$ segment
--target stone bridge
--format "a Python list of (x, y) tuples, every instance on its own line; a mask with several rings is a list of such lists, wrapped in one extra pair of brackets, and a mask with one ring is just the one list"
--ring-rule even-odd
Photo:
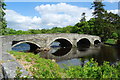
[[(91, 45), (95, 46), (93, 45), (100, 43), (101, 41), (100, 37), (98, 36), (89, 35), (83, 34), (61, 33), (57, 33), (53, 34), (40, 34), (24, 35), (18, 35), (4, 36), (0, 36), (0, 61), (5, 62), (3, 63), (2, 64), (2, 69), (0, 69), (0, 70), (2, 73), (3, 77), (7, 76), (9, 78), (15, 78), (13, 77), (17, 74), (15, 73), (16, 71), (16, 67), (21, 67), (23, 72), (23, 75), (27, 74), (26, 70), (24, 70), (24, 68), (16, 61), (13, 58), (8, 52), (9, 51), (11, 51), (13, 47), (22, 43), (26, 43), (30, 45), (30, 51), (33, 51), (37, 49), (38, 48), (50, 48), (51, 44), (55, 41), (59, 42), (61, 47), (79, 47), (81, 45), (85, 44), (91, 46)], [(68, 58), (66, 54), (65, 56), (63, 56), (63, 58), (65, 57)], [(73, 56), (74, 58), (75, 56), (71, 54), (67, 54)], [(54, 57), (53, 54), (52, 56)], [(0, 75), (1, 76), (1, 72)], [(1, 77), (0, 78), (1, 80)]]
[(54, 34), (41, 34), (25, 35), (19, 35), (5, 36), (1, 36), (0, 39), (0, 45), (1, 43), (0, 47), (2, 50), (0, 51), (11, 51), (12, 47), (13, 47), (19, 44), (24, 43), (28, 43), (30, 45), (30, 49), (33, 50), (35, 50), (37, 47), (42, 48), (49, 48), (52, 42), (56, 41), (60, 42), (61, 46), (66, 47), (68, 46), (77, 47), (80, 42), (80, 41), (84, 43), (82, 44), (87, 43), (89, 42), (91, 46), (92, 45), (99, 43), (97, 42), (101, 42), (101, 41), (100, 37), (91, 35), (79, 34), (74, 34), (60, 33), (56, 33)]
[(18, 35), (4, 36), (0, 36), (0, 42), (1, 46), (0, 44), (0, 49), (3, 49), (1, 50), (0, 51), (11, 51), (12, 47), (13, 47), (19, 44), (24, 43), (28, 43), (30, 45), (30, 49), (33, 50), (35, 50), (37, 47), (42, 48), (49, 48), (52, 42), (56, 41), (60, 42), (60, 45), (64, 47), (70, 46), (75, 47), (79, 46), (80, 43), (87, 44), (85, 43), (90, 43), (90, 45), (94, 45), (100, 42), (101, 42), (101, 40), (99, 36), (88, 35), (84, 34), (76, 34), (70, 33), (72, 34), (68, 33), (56, 33), (52, 34), (40, 34), (24, 35)]

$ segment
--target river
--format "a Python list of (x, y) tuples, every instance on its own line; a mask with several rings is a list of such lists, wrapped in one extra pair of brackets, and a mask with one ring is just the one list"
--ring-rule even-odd
[[(57, 46), (60, 44), (55, 43), (58, 45), (54, 47), (50, 47), (52, 48), (47, 52), (43, 52), (39, 53), (40, 56), (47, 59), (51, 59), (55, 61), (62, 67), (64, 67), (63, 63), (64, 64), (67, 66), (79, 65), (83, 65), (87, 62), (92, 58), (94, 58), (94, 60), (98, 62), (100, 66), (104, 61), (108, 61), (112, 64), (114, 64), (118, 61), (120, 61), (120, 48), (117, 48), (109, 46), (104, 45), (98, 46), (93, 46), (82, 48), (79, 47), (79, 48), (62, 47)], [(26, 44), (27, 43), (23, 43), (19, 45), (18, 45), (13, 48), (12, 49), (12, 50), (17, 51), (23, 51), (25, 52), (29, 50), (30, 49), (30, 45)]]

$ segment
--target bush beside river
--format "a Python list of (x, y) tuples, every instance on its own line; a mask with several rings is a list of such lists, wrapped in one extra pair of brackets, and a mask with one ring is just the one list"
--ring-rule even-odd
[(26, 70), (31, 74), (32, 74), (33, 79), (34, 78), (38, 78), (36, 79), (41, 78), (100, 78), (98, 79), (103, 78), (120, 78), (120, 62), (117, 63), (113, 65), (109, 65), (111, 64), (108, 62), (104, 62), (103, 65), (98, 65), (98, 63), (92, 59), (83, 66), (65, 66), (65, 68), (60, 68), (58, 64), (55, 62), (49, 59), (46, 59), (42, 58), (38, 55), (36, 55), (32, 53), (26, 53), (20, 52), (10, 51), (10, 54), (14, 57), (15, 57), (18, 62), (23, 65)]

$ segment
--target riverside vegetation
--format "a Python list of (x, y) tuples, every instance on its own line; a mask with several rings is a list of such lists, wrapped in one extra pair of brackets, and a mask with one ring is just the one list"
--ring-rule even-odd
[[(86, 17), (86, 13), (84, 12), (81, 14), (80, 14), (82, 18), (81, 18), (79, 22), (75, 22), (77, 23), (73, 25), (69, 25), (67, 26), (62, 28), (58, 26), (56, 27), (55, 25), (53, 28), (49, 29), (29, 29), (28, 31), (16, 30), (9, 28), (7, 28), (7, 23), (4, 17), (5, 16), (5, 12), (3, 11), (7, 8), (5, 8), (6, 4), (5, 3), (0, 1), (0, 5), (2, 5), (1, 9), (0, 7), (0, 12), (2, 15), (0, 18), (1, 22), (0, 23), (0, 35), (13, 35), (30, 34), (37, 34), (54, 33), (73, 33), (84, 34), (88, 34), (93, 35), (100, 36), (102, 40), (102, 42), (104, 42), (108, 40), (109, 43), (109, 40), (107, 39), (120, 39), (120, 26), (119, 28), (120, 22), (120, 16), (117, 14), (115, 14), (104, 9), (104, 3), (102, 3), (102, 0), (94, 0), (93, 4), (92, 2), (92, 7), (90, 7), (94, 10), (92, 14), (93, 14), (93, 17), (89, 20), (87, 22)], [(10, 27), (15, 27), (13, 26), (12, 26)]]
[[(0, 5), (2, 5), (2, 7), (0, 9), (0, 15), (1, 13), (0, 22), (0, 35), (13, 35), (30, 34), (34, 34), (53, 33), (72, 33), (85, 34), (96, 35), (101, 37), (102, 41), (107, 41), (107, 43), (114, 43), (116, 39), (120, 39), (120, 26), (119, 28), (120, 22), (120, 16), (111, 12), (107, 12), (104, 8), (105, 5), (99, 0), (95, 0), (92, 5), (92, 7), (94, 10), (93, 15), (94, 17), (87, 21), (86, 20), (86, 15), (83, 11), (83, 14), (79, 14), (83, 17), (82, 18), (79, 22), (72, 26), (68, 26), (61, 28), (59, 26), (57, 27), (55, 26), (54, 28), (50, 29), (43, 29), (39, 30), (31, 29), (27, 31), (26, 31), (19, 30), (17, 31), (13, 29), (7, 28), (7, 23), (4, 17), (5, 16), (5, 12), (4, 12), (6, 4), (4, 2), (0, 1)], [(35, 55), (31, 53), (16, 52), (12, 51), (10, 52), (25, 68), (25, 69), (29, 71), (29, 73), (33, 75), (33, 78), (99, 78), (97, 79), (104, 78), (120, 78), (120, 65), (119, 61), (116, 65), (110, 65), (109, 62), (104, 62), (102, 66), (101, 64), (100, 67), (97, 62), (96, 62), (92, 59), (83, 66), (75, 66), (67, 67), (63, 69), (58, 66), (55, 62), (53, 62), (49, 59), (44, 59), (39, 57), (39, 55)], [(19, 69), (15, 72), (19, 73), (15, 76), (17, 77), (18, 77), (18, 79), (21, 74), (20, 69)], [(12, 25), (11, 27), (13, 27)]]
[[(53, 60), (41, 58), (40, 55), (36, 55), (32, 53), (28, 53), (20, 52), (10, 51), (10, 54), (14, 56), (18, 62), (22, 64), (27, 71), (32, 75), (32, 78), (37, 78), (35, 79), (42, 78), (95, 78), (99, 79), (104, 78), (120, 78), (120, 62), (117, 63), (113, 65), (109, 65), (111, 64), (108, 62), (104, 62), (103, 65), (98, 65), (98, 63), (93, 59), (92, 59), (83, 66), (65, 66), (65, 68), (60, 68), (58, 64), (57, 63), (52, 61)], [(19, 74), (21, 73), (19, 72), (18, 72)]]

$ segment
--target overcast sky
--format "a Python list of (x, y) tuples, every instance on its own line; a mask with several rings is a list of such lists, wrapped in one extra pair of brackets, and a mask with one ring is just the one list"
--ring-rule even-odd
[[(6, 0), (7, 7), (6, 5), (7, 10), (4, 12), (6, 12), (6, 16), (5, 17), (7, 21), (8, 25), (7, 26), (16, 30), (20, 30), (37, 29), (41, 29), (45, 28), (46, 29), (54, 27), (64, 27), (69, 25), (73, 25), (78, 22), (81, 18), (81, 15), (84, 11), (86, 14), (86, 19), (88, 20), (92, 17), (92, 9), (89, 8), (91, 8), (92, 0), (90, 0), (91, 2), (87, 2), (86, 0), (82, 0), (85, 1), (79, 0), (77, 3), (77, 0), (75, 0), (73, 3), (73, 0), (71, 2), (71, 0), (64, 2), (62, 0), (57, 2), (53, 2), (54, 0), (50, 2), (47, 0), (43, 2), (38, 0), (40, 2), (32, 2), (32, 0), (29, 0), (29, 2), (25, 0), (24, 1), (20, 0), (15, 0), (19, 2), (15, 2), (14, 0)], [(103, 3), (107, 6), (103, 7), (107, 10), (112, 12), (116, 14), (118, 13), (118, 0), (107, 0)]]

